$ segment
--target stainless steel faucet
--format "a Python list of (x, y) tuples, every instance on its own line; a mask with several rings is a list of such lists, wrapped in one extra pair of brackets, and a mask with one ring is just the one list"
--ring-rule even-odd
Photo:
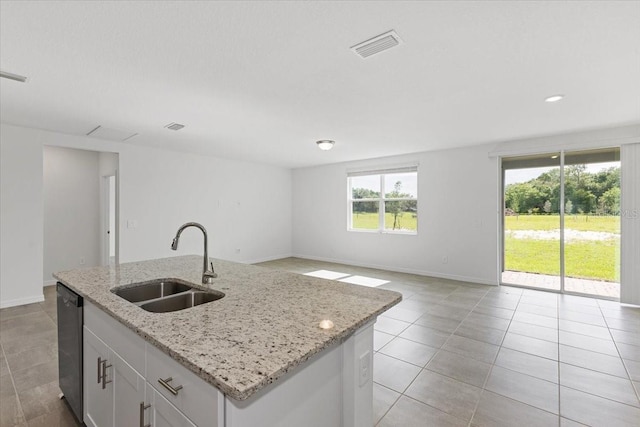
[(181, 226), (178, 230), (175, 237), (172, 242), (171, 247), (172, 250), (177, 250), (180, 236), (184, 229), (190, 227), (194, 227), (198, 228), (203, 232), (204, 238), (204, 258), (203, 269), (202, 284), (213, 284), (213, 279), (217, 277), (217, 274), (214, 272), (213, 263), (209, 261), (208, 254), (208, 238), (206, 229), (201, 224), (193, 222), (188, 222)]

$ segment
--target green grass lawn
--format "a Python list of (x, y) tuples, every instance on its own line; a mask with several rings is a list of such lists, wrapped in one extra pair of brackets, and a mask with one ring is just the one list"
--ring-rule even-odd
[[(598, 216), (572, 215), (565, 218), (565, 228), (582, 231), (594, 231), (618, 234), (614, 239), (600, 241), (573, 241), (565, 244), (565, 268), (567, 277), (572, 277), (619, 282), (619, 268), (620, 218), (611, 216)], [(559, 240), (518, 239), (508, 236), (505, 239), (505, 269), (509, 270), (554, 275), (559, 275), (560, 269)], [(550, 230), (559, 229), (559, 215), (520, 215), (519, 217), (511, 216), (505, 218), (505, 226), (507, 230)], [(378, 213), (373, 213), (353, 214), (353, 228), (374, 230), (378, 230)], [(417, 219), (412, 212), (405, 212), (400, 219), (401, 229), (415, 231), (417, 227)], [(385, 218), (387, 230), (393, 226), (393, 214), (387, 213)]]
[[(565, 215), (565, 228), (582, 231), (592, 231), (616, 233), (620, 234), (620, 217), (616, 216), (598, 216), (576, 215)], [(560, 223), (559, 215), (521, 215), (517, 216), (505, 216), (505, 229), (510, 230), (548, 230), (559, 229)]]
[[(353, 213), (352, 223), (353, 229), (370, 229), (374, 230), (378, 229), (378, 213)], [(406, 231), (408, 230), (413, 231), (417, 231), (417, 217), (414, 217), (415, 213), (409, 212), (403, 212), (399, 220), (400, 224), (401, 230)], [(392, 213), (385, 213), (385, 227), (387, 230), (391, 230), (394, 222)]]
[[(565, 228), (583, 231), (598, 231), (619, 234), (612, 239), (600, 241), (573, 241), (565, 243), (565, 272), (568, 277), (572, 277), (619, 282), (620, 237), (619, 239), (620, 221), (619, 217), (599, 217), (580, 215), (565, 218)], [(559, 275), (560, 269), (559, 240), (518, 239), (508, 236), (505, 239), (505, 269), (509, 270), (554, 275)], [(522, 215), (518, 217), (506, 217), (505, 226), (507, 230), (551, 230), (559, 228), (559, 217), (551, 215)]]

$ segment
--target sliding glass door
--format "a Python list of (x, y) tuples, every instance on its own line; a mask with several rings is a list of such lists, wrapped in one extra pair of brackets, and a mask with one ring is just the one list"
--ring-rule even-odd
[(565, 292), (591, 295), (610, 298), (619, 298), (620, 232), (620, 172), (619, 149), (605, 149), (574, 152), (558, 152), (532, 156), (502, 158), (504, 214), (502, 220), (503, 232), (502, 283)]

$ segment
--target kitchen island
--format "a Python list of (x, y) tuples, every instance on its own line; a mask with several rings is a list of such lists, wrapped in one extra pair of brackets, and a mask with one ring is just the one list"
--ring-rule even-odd
[[(88, 425), (157, 425), (238, 426), (249, 425), (372, 426), (373, 324), (377, 316), (402, 300), (399, 293), (219, 260), (213, 260), (218, 276), (211, 285), (201, 285), (202, 256), (177, 257), (55, 273), (56, 279), (85, 298), (84, 357), (84, 422)], [(183, 310), (165, 313), (149, 312), (115, 294), (112, 290), (156, 279), (176, 279), (199, 289), (225, 293), (222, 299)], [(104, 409), (102, 394), (111, 390), (112, 406)], [(331, 326), (326, 330), (319, 326), (323, 320)], [(124, 424), (117, 424), (116, 417), (125, 417)]]

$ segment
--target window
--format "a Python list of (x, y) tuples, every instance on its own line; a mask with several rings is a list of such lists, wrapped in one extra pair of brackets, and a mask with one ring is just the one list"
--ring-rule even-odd
[(417, 220), (418, 216), (417, 203), (417, 165), (411, 167), (348, 173), (348, 206), (349, 212), (348, 229), (356, 231), (371, 231), (391, 233), (417, 234)]

